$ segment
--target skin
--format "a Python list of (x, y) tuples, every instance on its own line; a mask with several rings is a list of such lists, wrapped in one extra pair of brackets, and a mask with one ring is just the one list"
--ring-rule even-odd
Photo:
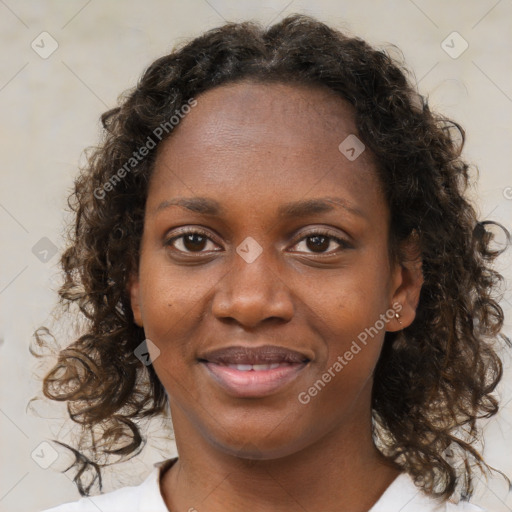
[[(371, 434), (371, 405), (372, 375), (382, 347), (385, 331), (397, 331), (413, 322), (422, 282), (420, 264), (402, 265), (389, 259), (389, 210), (379, 182), (372, 153), (367, 149), (354, 161), (348, 160), (337, 147), (349, 134), (357, 134), (352, 106), (324, 87), (243, 82), (219, 87), (197, 96), (198, 103), (160, 147), (149, 186), (139, 268), (129, 284), (135, 321), (161, 352), (152, 363), (169, 397), (179, 460), (161, 479), (161, 492), (170, 511), (238, 511), (249, 503), (252, 511), (341, 510), (368, 511), (400, 472), (382, 457), (373, 444)], [(272, 395), (261, 398), (236, 398), (221, 389), (196, 359), (205, 351), (241, 344), (257, 346), (271, 344), (304, 352), (311, 360), (297, 378)], [(306, 391), (348, 350), (356, 337), (396, 303), (401, 303), (400, 322), (394, 318), (306, 405), (297, 400), (299, 393)], [(329, 197), (332, 210), (285, 218), (278, 215), (278, 208), (287, 202)], [(175, 198), (205, 197), (218, 201), (224, 212), (213, 216), (168, 203)], [(250, 235), (261, 246), (262, 254), (249, 264), (235, 250)], [(178, 237), (184, 228), (204, 230), (207, 238), (194, 244)], [(319, 248), (313, 241), (315, 227), (345, 241), (342, 246), (332, 238), (322, 239)]]

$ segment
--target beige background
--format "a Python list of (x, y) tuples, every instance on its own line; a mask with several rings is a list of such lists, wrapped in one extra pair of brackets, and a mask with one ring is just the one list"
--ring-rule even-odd
[[(64, 205), (84, 148), (97, 142), (100, 113), (115, 104), (117, 95), (136, 81), (145, 66), (179, 42), (224, 22), (254, 18), (269, 23), (293, 12), (309, 13), (378, 45), (396, 44), (403, 52), (423, 94), (429, 95), (431, 105), (458, 120), (467, 130), (466, 157), (480, 168), (481, 176), (477, 193), (482, 218), (492, 217), (511, 228), (512, 210), (512, 131), (512, 2), (508, 0), (414, 0), (378, 1), (358, 0), (289, 1), (158, 0), (132, 1), (28, 1), (0, 0), (1, 56), (0, 76), (1, 152), (0, 220), (2, 247), (0, 254), (0, 508), (1, 512), (35, 511), (79, 497), (69, 478), (57, 471), (66, 465), (66, 456), (57, 452), (58, 458), (47, 470), (39, 466), (51, 460), (52, 449), (40, 443), (55, 435), (65, 435), (69, 428), (61, 408), (38, 405), (37, 414), (27, 409), (28, 401), (40, 391), (35, 374), (45, 369), (27, 352), (33, 330), (48, 321), (56, 296), (58, 268), (53, 246), (60, 251), (63, 245)], [(512, 378), (509, 368), (500, 390), (506, 405), (500, 415), (485, 424), (485, 454), (491, 464), (512, 476)], [(119, 467), (115, 479), (106, 474), (105, 488), (141, 482), (154, 462), (172, 454), (174, 449), (165, 427), (156, 424), (151, 444), (138, 460)], [(512, 499), (502, 481), (496, 478), (487, 485), (481, 482), (474, 500), (493, 511), (512, 511)], [(59, 46), (46, 60), (33, 50), (30, 43), (39, 44), (39, 52), (51, 49), (49, 36), (39, 36), (46, 30)], [(452, 35), (446, 40), (458, 54), (467, 40), (468, 49), (455, 59), (443, 50), (442, 43), (454, 30), (462, 36)], [(507, 291), (502, 302), (508, 318), (506, 332), (511, 335), (512, 294)], [(510, 253), (501, 263), (510, 281)]]

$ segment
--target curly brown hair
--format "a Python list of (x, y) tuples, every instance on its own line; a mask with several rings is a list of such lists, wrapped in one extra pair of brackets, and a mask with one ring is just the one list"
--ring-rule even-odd
[[(411, 475), (425, 492), (448, 499), (460, 483), (463, 496), (473, 494), (474, 462), (484, 471), (490, 468), (473, 445), (480, 439), (476, 420), (498, 413), (498, 401), (492, 394), (502, 376), (502, 363), (498, 355), (498, 342), (511, 343), (501, 332), (504, 316), (496, 295), (502, 277), (491, 265), (501, 251), (493, 249), (493, 233), (488, 221), (479, 223), (476, 212), (464, 195), (470, 181), (469, 165), (460, 158), (465, 134), (459, 124), (431, 112), (425, 99), (416, 92), (404, 67), (386, 51), (375, 49), (361, 39), (348, 36), (308, 16), (292, 15), (266, 29), (253, 22), (230, 23), (205, 33), (152, 63), (134, 88), (120, 97), (119, 105), (100, 116), (105, 133), (100, 145), (87, 154), (87, 164), (81, 171), (68, 204), (76, 216), (69, 236), (70, 242), (60, 261), (66, 278), (59, 291), (61, 307), (77, 305), (86, 320), (86, 332), (59, 353), (56, 364), (43, 380), (44, 396), (66, 402), (70, 418), (81, 425), (84, 434), (75, 452), (78, 471), (75, 478), (80, 494), (87, 496), (95, 479), (101, 488), (101, 469), (110, 454), (126, 459), (139, 453), (144, 443), (139, 422), (161, 414), (168, 404), (166, 394), (152, 366), (144, 366), (133, 352), (145, 338), (143, 329), (135, 325), (127, 289), (129, 276), (137, 270), (147, 188), (157, 151), (151, 151), (131, 170), (118, 173), (140, 147), (189, 100), (212, 88), (242, 80), (325, 86), (353, 105), (360, 138), (374, 154), (390, 211), (390, 251), (400, 261), (400, 243), (414, 235), (421, 251), (424, 281), (415, 321), (400, 333), (386, 333), (383, 349), (375, 371), (372, 401), (374, 441), (382, 453)], [(460, 465), (447, 455), (456, 447), (464, 464)], [(89, 468), (95, 468), (95, 478), (86, 477)]]

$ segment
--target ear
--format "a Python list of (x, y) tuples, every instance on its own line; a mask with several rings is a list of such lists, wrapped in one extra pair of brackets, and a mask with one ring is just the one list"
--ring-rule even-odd
[(415, 318), (416, 314), (416, 310), (419, 302), (421, 289), (424, 281), (422, 269), (422, 261), (417, 232), (413, 233), (400, 247), (400, 255), (401, 261), (396, 261), (393, 278), (392, 297), (391, 302), (398, 316), (389, 321), (386, 330), (390, 332), (399, 331), (411, 325)]
[(140, 284), (138, 275), (135, 273), (131, 273), (128, 284), (128, 292), (129, 292), (131, 308), (133, 313), (135, 324), (142, 328), (143, 324), (140, 303)]

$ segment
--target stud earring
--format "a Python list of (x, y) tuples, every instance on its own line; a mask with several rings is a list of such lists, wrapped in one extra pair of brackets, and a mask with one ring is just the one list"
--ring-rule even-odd
[(395, 312), (395, 317), (396, 319), (403, 328), (403, 325), (400, 319), (400, 314), (397, 312)]

